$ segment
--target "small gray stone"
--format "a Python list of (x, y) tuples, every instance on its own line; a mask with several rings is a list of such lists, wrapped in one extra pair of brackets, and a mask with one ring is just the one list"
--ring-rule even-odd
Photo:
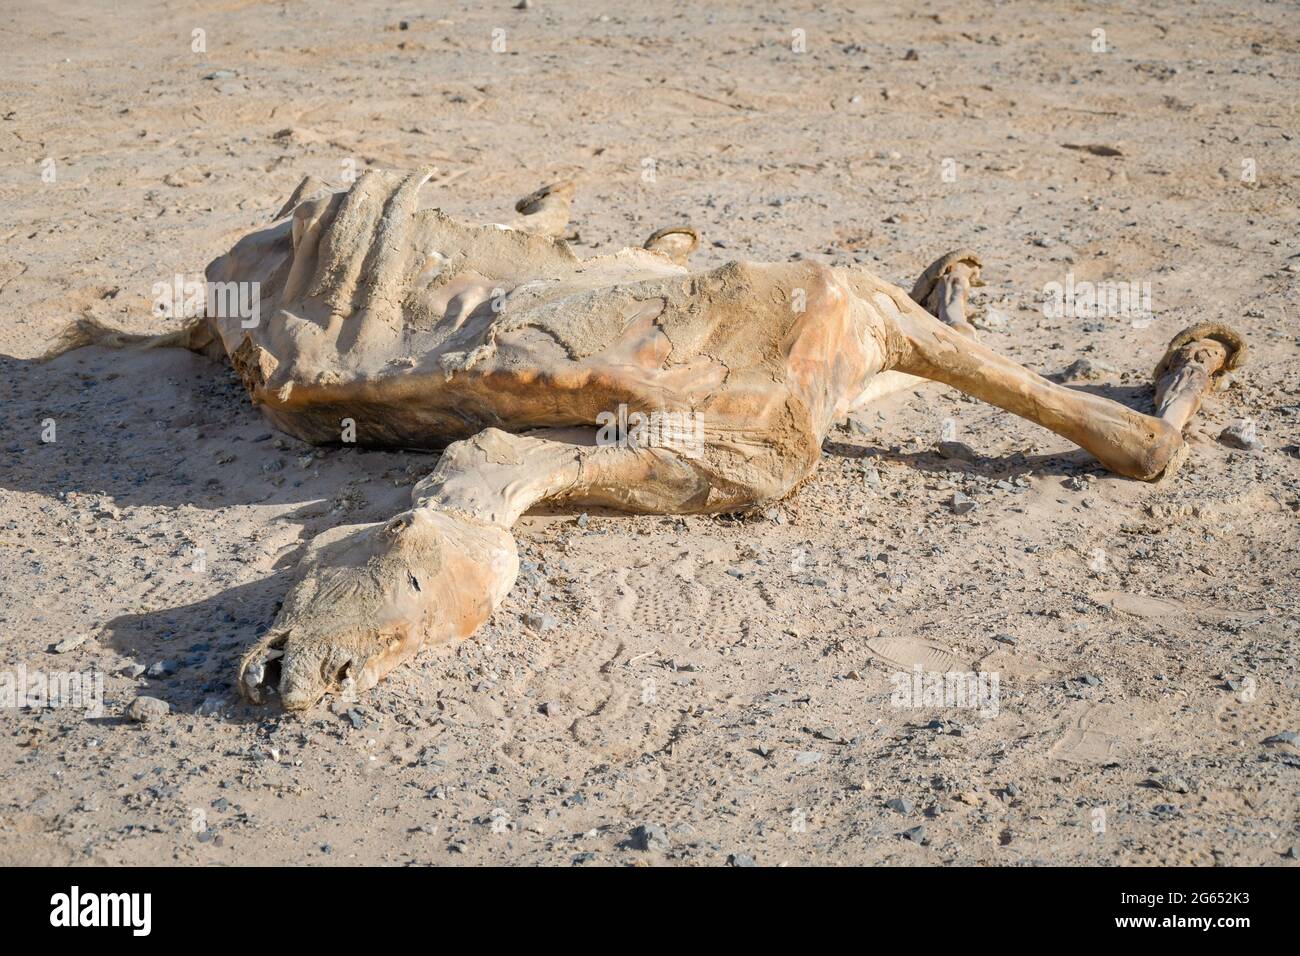
[(899, 798), (892, 798), (886, 802), (885, 806), (897, 812), (902, 815), (910, 815), (915, 807), (910, 802), (905, 799)]
[(940, 441), (937, 446), (939, 451), (945, 458), (969, 461), (973, 461), (978, 457), (978, 453), (966, 443), (959, 441), (952, 441)]
[(728, 859), (729, 866), (738, 867), (755, 867), (756, 863), (753, 858), (745, 854), (731, 854)]
[(1185, 794), (1190, 792), (1190, 785), (1182, 778), (1168, 773), (1164, 773), (1150, 781), (1151, 784), (1160, 789), (1170, 792)]
[(663, 852), (668, 850), (670, 845), (667, 834), (662, 826), (652, 823), (637, 825), (631, 832), (631, 844), (633, 848), (642, 851), (650, 851)]
[(918, 825), (902, 832), (900, 836), (905, 839), (917, 844), (922, 844), (925, 839), (925, 825)]
[(1117, 368), (1099, 360), (1084, 358), (1079, 358), (1055, 377), (1062, 381), (1094, 381), (1117, 373)]
[(80, 634), (66, 637), (57, 643), (52, 648), (54, 652), (59, 654), (66, 653), (79, 647), (89, 639), (89, 634)]
[(1270, 736), (1263, 741), (1264, 744), (1271, 745), (1288, 744), (1292, 746), (1300, 746), (1300, 736), (1294, 731), (1285, 731), (1278, 734)]
[(209, 696), (203, 701), (197, 710), (197, 714), (201, 716), (208, 716), (218, 714), (228, 706), (229, 702), (227, 698), (222, 696)]
[(993, 640), (1010, 646), (1016, 646), (1018, 643), (1018, 638), (1008, 633), (994, 635)]
[(524, 615), (523, 620), (526, 626), (538, 633), (545, 633), (556, 626), (556, 621), (552, 616), (535, 612), (531, 612)]
[(128, 706), (127, 715), (131, 720), (141, 723), (147, 723), (161, 719), (170, 713), (170, 705), (166, 702), (157, 698), (146, 696), (139, 696)]
[(1244, 450), (1252, 450), (1258, 448), (1260, 444), (1256, 434), (1255, 423), (1250, 420), (1241, 420), (1223, 429), (1219, 436), (1219, 441), (1227, 446)]
[(952, 512), (957, 515), (963, 515), (968, 513), (976, 507), (976, 503), (972, 498), (959, 491), (955, 491), (950, 500), (949, 505)]

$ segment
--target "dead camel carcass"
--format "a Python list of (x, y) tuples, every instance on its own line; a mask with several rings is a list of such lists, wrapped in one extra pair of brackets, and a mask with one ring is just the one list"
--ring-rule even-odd
[[(257, 703), (275, 689), (287, 709), (308, 709), (330, 692), (367, 690), (421, 647), (468, 637), (514, 585), (519, 562), (510, 527), (528, 509), (544, 501), (661, 514), (733, 512), (780, 498), (813, 472), (827, 431), (857, 406), (923, 379), (936, 380), (1040, 424), (1087, 450), (1114, 472), (1150, 481), (1174, 470), (1185, 446), (1180, 432), (1220, 374), (1245, 360), (1244, 341), (1224, 325), (1195, 325), (1176, 336), (1156, 371), (1156, 416), (1052, 383), (979, 343), (966, 319), (969, 289), (980, 284), (980, 261), (965, 250), (941, 257), (908, 293), (860, 268), (733, 262), (709, 272), (690, 272), (685, 261), (699, 239), (690, 228), (660, 230), (640, 249), (580, 260), (559, 237), (567, 222), (572, 183), (548, 187), (520, 202), (512, 225), (467, 225), (417, 203), (428, 170), (408, 175), (370, 170), (344, 193), (304, 181), (270, 228), (247, 235), (206, 270), (209, 282), (259, 282), (262, 319), (257, 324), (211, 315), (179, 332), (149, 339), (111, 336), (119, 345), (176, 345), (227, 358), (274, 426), (307, 442), (446, 449), (433, 472), (413, 487), (412, 507), (384, 523), (331, 529), (313, 540), (275, 623), (238, 666), (239, 690)], [(610, 419), (637, 424), (610, 441)]]

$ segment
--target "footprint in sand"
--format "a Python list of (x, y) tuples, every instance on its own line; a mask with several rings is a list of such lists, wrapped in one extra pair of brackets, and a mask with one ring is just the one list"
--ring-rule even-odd
[(1084, 702), (1078, 706), (1064, 734), (1052, 747), (1049, 753), (1052, 758), (1069, 762), (1089, 764), (1106, 764), (1120, 761), (1138, 744), (1149, 737), (1155, 728), (1155, 721), (1140, 705), (1133, 703), (1096, 703)]

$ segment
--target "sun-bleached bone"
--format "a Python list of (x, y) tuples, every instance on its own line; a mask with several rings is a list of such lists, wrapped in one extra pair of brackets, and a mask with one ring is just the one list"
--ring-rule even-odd
[[(544, 501), (667, 514), (739, 511), (780, 498), (813, 473), (829, 428), (866, 402), (926, 379), (943, 382), (1066, 436), (1119, 474), (1150, 481), (1177, 467), (1182, 429), (1216, 376), (1245, 355), (1240, 337), (1220, 326), (1194, 327), (1178, 338), (1158, 370), (1160, 414), (1150, 417), (1102, 397), (1054, 384), (977, 342), (967, 318), (969, 289), (980, 285), (980, 260), (966, 249), (939, 258), (918, 281), (912, 295), (860, 268), (834, 269), (808, 261), (780, 264), (734, 263), (695, 273), (685, 263), (699, 236), (687, 226), (658, 231), (640, 248), (582, 260), (559, 238), (567, 228), (573, 183), (545, 187), (519, 203), (509, 226), (466, 224), (418, 204), (426, 169), (407, 174), (369, 170), (344, 192), (306, 180), (274, 224), (245, 237), (207, 268), (208, 281), (259, 283), (260, 322), (213, 315), (180, 332), (149, 340), (82, 327), (64, 345), (98, 339), (129, 346), (183, 346), (227, 359), (274, 426), (305, 441), (405, 448), (446, 448), (435, 471), (414, 487), (411, 508), (386, 523), (326, 531), (313, 542), (276, 622), (240, 664), (238, 686), (254, 702), (276, 690), (289, 709), (309, 708), (329, 692), (364, 690), (423, 647), (469, 636), (512, 587), (519, 565), (510, 527), (524, 511)], [(640, 425), (606, 442), (609, 420)], [(668, 430), (640, 427), (666, 419)]]

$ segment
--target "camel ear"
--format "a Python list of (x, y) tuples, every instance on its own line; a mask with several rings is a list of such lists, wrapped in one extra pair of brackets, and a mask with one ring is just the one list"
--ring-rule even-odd
[(271, 220), (273, 222), (278, 221), (291, 213), (298, 205), (307, 200), (332, 193), (332, 188), (326, 183), (308, 174), (302, 181), (289, 198)]

